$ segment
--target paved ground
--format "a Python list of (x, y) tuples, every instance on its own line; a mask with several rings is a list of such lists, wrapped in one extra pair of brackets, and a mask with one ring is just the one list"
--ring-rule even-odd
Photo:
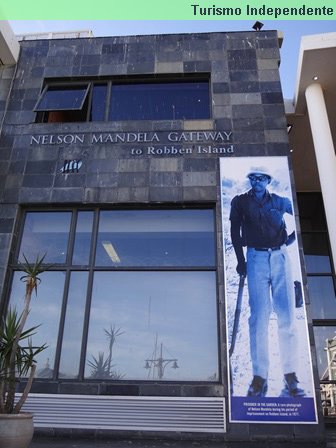
[(131, 439), (127, 439), (98, 440), (90, 438), (72, 439), (74, 438), (62, 438), (39, 436), (35, 436), (29, 448), (299, 448), (336, 448), (336, 427), (327, 428), (327, 445), (304, 443), (268, 442), (260, 442), (262, 441), (247, 443), (239, 442), (231, 443), (227, 445), (223, 442), (201, 441), (190, 441), (160, 440), (155, 439), (151, 440)]

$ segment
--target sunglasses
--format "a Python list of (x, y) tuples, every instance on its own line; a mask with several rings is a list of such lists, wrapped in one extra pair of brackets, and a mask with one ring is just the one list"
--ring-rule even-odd
[(255, 182), (259, 181), (260, 182), (264, 182), (269, 180), (269, 177), (266, 175), (250, 175), (249, 178), (251, 181)]

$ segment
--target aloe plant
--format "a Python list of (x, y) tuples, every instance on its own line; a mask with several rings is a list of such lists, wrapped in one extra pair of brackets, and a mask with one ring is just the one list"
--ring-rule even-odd
[[(30, 392), (36, 368), (36, 356), (46, 348), (46, 344), (39, 346), (32, 345), (32, 338), (39, 326), (35, 326), (25, 330), (25, 326), (30, 310), (30, 305), (33, 292), (37, 293), (38, 286), (41, 281), (39, 275), (51, 267), (43, 264), (45, 256), (41, 257), (37, 256), (36, 261), (31, 264), (23, 254), (25, 263), (20, 263), (20, 270), (25, 274), (19, 279), (26, 284), (23, 309), (20, 315), (15, 308), (10, 308), (3, 320), (0, 331), (0, 413), (5, 414), (15, 414), (19, 413)], [(16, 404), (15, 397), (16, 384), (19, 379), (28, 375), (28, 379), (24, 391)]]

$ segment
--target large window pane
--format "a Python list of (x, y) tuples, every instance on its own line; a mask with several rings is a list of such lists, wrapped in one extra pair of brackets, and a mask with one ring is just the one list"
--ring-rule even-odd
[(323, 201), (321, 193), (315, 192), (317, 193), (298, 193), (297, 197), (298, 201), (298, 205), (300, 217), (300, 223), (302, 232), (308, 232), (312, 230), (317, 231), (325, 230), (327, 229), (324, 210)]
[(66, 378), (77, 378), (79, 373), (80, 358), (83, 329), (85, 307), (87, 288), (88, 272), (73, 272), (71, 275), (66, 311), (61, 357), (59, 373), (59, 377)]
[(332, 277), (312, 276), (308, 277), (308, 281), (309, 295), (311, 303), (312, 317), (314, 319), (336, 319), (336, 299), (334, 286)]
[(94, 278), (85, 374), (87, 378), (113, 379), (166, 380), (193, 380), (206, 381), (218, 379), (217, 343), (216, 283), (214, 272), (96, 272)]
[(213, 210), (144, 210), (142, 211), (101, 211), (100, 216), (99, 232), (97, 242), (96, 265), (103, 266), (215, 266), (214, 247), (214, 233)]
[(107, 84), (103, 84), (101, 85), (94, 85), (92, 89), (92, 101), (90, 115), (90, 121), (104, 121), (105, 119), (106, 102), (107, 92)]
[(305, 261), (306, 267), (308, 273), (327, 273), (331, 272), (331, 265), (329, 256), (329, 252), (327, 235), (324, 233), (311, 233), (307, 234), (302, 234), (303, 245), (305, 257)]
[(94, 215), (92, 211), (82, 211), (78, 213), (76, 229), (74, 250), (72, 264), (75, 265), (87, 265), (89, 262), (91, 245), (91, 241), (93, 220)]
[(109, 120), (158, 120), (197, 119), (210, 117), (209, 88), (208, 82), (178, 82), (174, 83), (154, 83), (113, 85), (110, 105)]
[(22, 240), (20, 249), (19, 260), (23, 262), (23, 254), (30, 261), (35, 261), (37, 257), (46, 254), (44, 261), (46, 263), (65, 263), (66, 259), (71, 217), (71, 212), (29, 212), (26, 215)]
[[(36, 377), (45, 378), (51, 378), (53, 374), (56, 347), (60, 321), (60, 317), (64, 286), (65, 272), (52, 272), (48, 271), (40, 274), (41, 282), (38, 287), (37, 298), (33, 292), (31, 304), (31, 311), (28, 317), (26, 328), (40, 325), (32, 339), (33, 344), (37, 346), (47, 344), (47, 349), (40, 353), (37, 357), (37, 364)], [(23, 300), (25, 292), (25, 283), (19, 280), (23, 272), (15, 272), (12, 287), (10, 301), (10, 306), (16, 306), (17, 310), (21, 313), (23, 304)]]

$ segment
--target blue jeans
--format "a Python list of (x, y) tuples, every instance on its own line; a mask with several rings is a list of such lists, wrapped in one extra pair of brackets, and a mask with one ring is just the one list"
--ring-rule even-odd
[(269, 367), (269, 337), (268, 333), (270, 317), (273, 308), (277, 316), (278, 332), (280, 355), (284, 374), (296, 371), (295, 366), (297, 356), (295, 330), (295, 299), (291, 268), (286, 246), (284, 244), (280, 250), (270, 252), (266, 251), (258, 251), (252, 248), (247, 248), (247, 277), (249, 296), (250, 315), (249, 322), (250, 346), (253, 374), (267, 379)]

